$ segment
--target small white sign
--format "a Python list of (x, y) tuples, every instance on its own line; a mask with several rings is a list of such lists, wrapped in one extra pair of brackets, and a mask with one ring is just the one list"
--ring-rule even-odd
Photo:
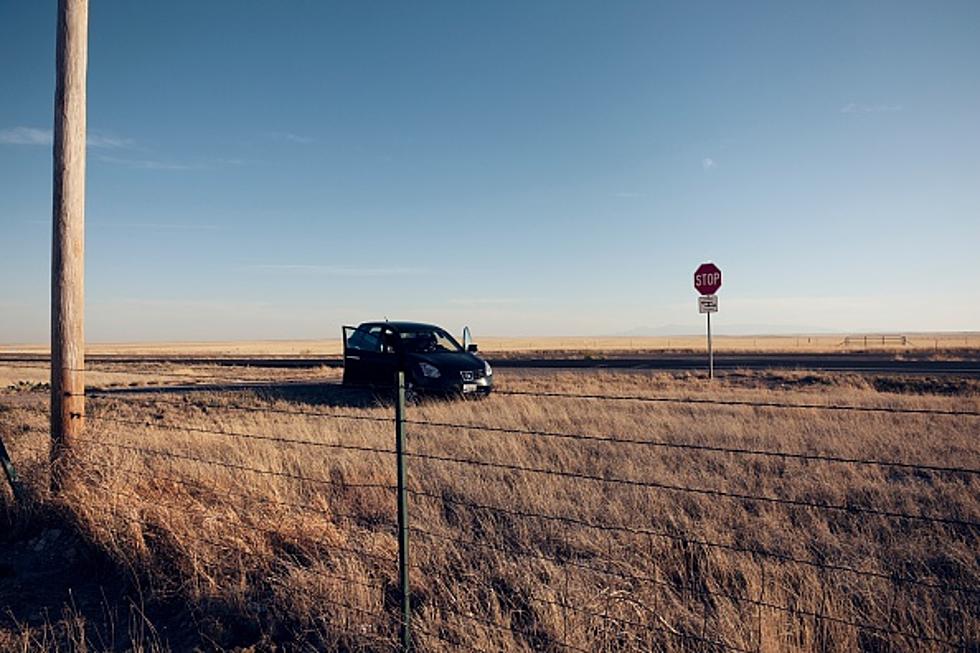
[(718, 296), (713, 294), (711, 295), (707, 295), (699, 296), (698, 299), (699, 312), (701, 314), (718, 312)]

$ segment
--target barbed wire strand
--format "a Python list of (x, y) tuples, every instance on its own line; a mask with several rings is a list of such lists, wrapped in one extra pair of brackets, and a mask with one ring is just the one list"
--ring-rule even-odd
[[(80, 372), (87, 374), (118, 375), (137, 377), (159, 377), (211, 383), (249, 383), (253, 382), (270, 384), (277, 383), (300, 383), (306, 381), (316, 382), (317, 378), (305, 378), (307, 377), (269, 379), (260, 377), (226, 376), (209, 376), (187, 372), (179, 372), (159, 370), (109, 369), (100, 369), (96, 367), (87, 367), (83, 369), (69, 368), (65, 371)], [(50, 372), (50, 365), (27, 365), (13, 364), (0, 360), (0, 368), (23, 369)], [(253, 366), (243, 365), (238, 366), (205, 364), (193, 364), (180, 367), (210, 367), (259, 369)], [(169, 386), (147, 383), (147, 385), (132, 387), (133, 392), (156, 388), (165, 389)], [(99, 362), (95, 365), (126, 365), (126, 363)], [(104, 387), (91, 388), (94, 392), (107, 391)], [(124, 392), (128, 389), (120, 386), (112, 391)], [(292, 369), (287, 367), (263, 366), (275, 369)], [(69, 396), (81, 396), (77, 393)], [(308, 368), (312, 372), (315, 368)]]
[(951, 410), (905, 407), (891, 407), (844, 404), (795, 403), (716, 399), (689, 397), (677, 397), (634, 395), (581, 394), (538, 391), (510, 390), (495, 388), (492, 393), (499, 395), (545, 398), (662, 403), (763, 408), (772, 409), (788, 409), (821, 410), (944, 416), (980, 417), (980, 411), (955, 409)]
[[(532, 595), (527, 595), (529, 601), (567, 608), (574, 612), (586, 615), (607, 622), (639, 628), (649, 631), (663, 632), (676, 638), (699, 641), (703, 644), (708, 644), (738, 653), (756, 653), (751, 650), (738, 647), (724, 642), (682, 632), (667, 625), (643, 624), (626, 619), (606, 614), (602, 614), (573, 606), (551, 601)], [(509, 630), (513, 632), (522, 634), (530, 638), (535, 638), (575, 651), (590, 653), (593, 649), (587, 649), (547, 635), (537, 631), (532, 632), (522, 629), (500, 625), (487, 619), (464, 613), (450, 607), (446, 611), (452, 614), (501, 630)]]
[[(284, 378), (270, 378), (254, 377), (250, 378), (214, 376), (208, 377), (193, 373), (170, 372), (154, 370), (109, 370), (65, 368), (66, 371), (85, 373), (114, 374), (127, 374), (131, 376), (169, 376), (191, 380), (233, 383), (253, 383), (261, 385), (278, 385), (301, 384), (330, 385), (333, 389), (352, 390), (370, 390), (387, 393), (396, 389), (394, 383), (337, 382), (320, 378), (299, 377), (294, 379)], [(158, 388), (164, 390), (169, 386), (149, 385), (129, 388), (119, 386), (109, 389), (97, 387), (88, 388), (94, 392), (108, 394), (125, 393), (129, 390), (137, 392)], [(258, 366), (240, 365), (210, 365), (210, 367), (260, 369)], [(271, 369), (294, 369), (290, 366), (262, 366)], [(199, 367), (208, 366), (207, 364), (189, 364), (182, 367)], [(65, 396), (82, 396), (86, 393), (76, 393)], [(327, 365), (329, 369), (343, 369), (339, 366), (336, 367)], [(31, 369), (49, 369), (45, 367)], [(0, 367), (5, 366), (0, 361)], [(187, 387), (194, 388), (192, 384)]]
[[(707, 488), (698, 488), (654, 481), (598, 476), (584, 473), (473, 459), (413, 452), (406, 452), (406, 456), (420, 459), (554, 476), (603, 483), (719, 497), (732, 499), (793, 506), (810, 509), (873, 515), (895, 519), (902, 519), (973, 528), (980, 527), (978, 522), (954, 518), (912, 514), (866, 507), (820, 503), (782, 497), (764, 496)], [(314, 440), (302, 440), (229, 431), (221, 431), (196, 427), (146, 423), (92, 415), (92, 418), (133, 426), (162, 429), (179, 432), (192, 432), (273, 442), (315, 446), (337, 449), (395, 455), (395, 451), (391, 449), (334, 443), (326, 443)]]
[[(890, 406), (875, 406), (851, 404), (792, 403), (767, 401), (712, 399), (693, 397), (677, 397), (634, 395), (581, 394), (538, 391), (507, 390), (497, 387), (492, 390), (492, 395), (529, 397), (549, 399), (566, 399), (688, 405), (726, 407), (740, 407), (782, 410), (817, 410), (908, 415), (964, 417), (980, 417), (980, 411), (969, 409), (943, 409)], [(379, 392), (391, 392), (396, 388), (391, 384), (362, 384), (321, 382), (321, 385), (329, 385), (331, 389), (368, 390)], [(317, 379), (242, 379), (241, 383), (250, 383), (287, 386), (293, 383), (299, 384)], [(221, 381), (230, 381), (219, 376), (206, 380)], [(125, 393), (127, 388), (119, 388), (111, 393)], [(104, 390), (95, 390), (93, 393), (110, 394)], [(164, 390), (167, 386), (150, 386)], [(201, 379), (190, 374), (189, 379)]]
[(538, 638), (553, 645), (557, 645), (581, 653), (592, 653), (592, 649), (587, 649), (553, 638), (545, 633), (535, 632), (531, 632), (513, 627), (497, 623), (489, 619), (472, 614), (468, 614), (447, 604), (437, 608), (444, 614), (448, 614), (501, 631)]
[[(632, 479), (598, 476), (575, 472), (414, 452), (405, 455), (420, 459), (558, 476), (603, 483), (643, 487), (744, 500), (783, 504), (813, 509), (869, 514), (878, 516), (976, 528), (980, 526), (977, 522), (951, 518), (910, 514), (865, 507), (810, 502), (782, 497), (760, 496), (707, 488), (698, 488)], [(568, 438), (591, 441), (656, 446), (671, 446), (696, 450), (745, 455), (759, 455), (806, 460), (885, 466), (954, 473), (977, 474), (980, 470), (812, 454), (718, 447), (688, 443), (673, 443), (630, 440), (583, 434), (572, 434), (543, 431), (523, 431), (519, 429), (409, 420), (409, 424), (445, 428), (461, 428), (535, 436)], [(899, 409), (878, 407), (811, 404), (782, 404), (763, 402), (587, 395), (569, 395), (558, 393), (522, 393), (537, 396), (614, 400), (634, 400), (700, 404), (747, 406), (767, 408), (794, 408), (844, 410), (914, 414), (975, 416), (980, 414), (968, 411), (937, 411), (926, 409)], [(363, 452), (394, 454), (393, 450), (353, 445), (346, 445), (237, 432), (138, 422), (91, 415), (92, 419), (116, 422), (133, 426), (156, 428), (178, 431), (189, 431), (230, 437), (269, 441), (279, 444), (291, 444), (346, 449)], [(261, 469), (156, 450), (89, 440), (93, 443), (142, 453), (198, 462), (243, 471), (284, 477), (303, 481), (348, 487), (381, 487), (394, 490), (390, 485), (344, 483)], [(864, 624), (743, 597), (740, 599), (769, 609), (791, 611), (796, 614), (835, 621), (844, 625), (961, 648), (963, 645), (935, 638), (922, 637), (869, 624)], [(393, 422), (390, 418), (375, 418), (366, 416), (332, 415), (304, 411), (298, 414), (314, 417), (330, 417)], [(887, 575), (844, 567), (839, 567), (843, 571), (899, 580)], [(790, 558), (789, 561), (833, 569), (833, 566)], [(539, 518), (567, 519), (554, 516), (532, 515)], [(718, 543), (703, 543), (710, 546), (729, 547)], [(281, 536), (279, 530), (265, 532)], [(253, 409), (257, 412), (278, 412), (259, 409)], [(754, 549), (745, 553), (762, 554)], [(469, 541), (469, 545), (481, 545)], [(514, 392), (500, 394), (523, 394)], [(288, 411), (295, 415), (299, 411)], [(591, 527), (600, 526), (585, 523)]]
[(110, 422), (128, 426), (139, 427), (179, 432), (188, 432), (268, 442), (279, 444), (301, 445), (322, 448), (395, 455), (396, 451), (392, 449), (336, 443), (332, 443), (315, 440), (287, 438), (234, 431), (210, 429), (199, 427), (174, 425), (163, 423), (145, 422), (95, 415), (88, 415), (87, 418), (96, 421)]
[(413, 638), (416, 633), (421, 633), (433, 637), (454, 647), (452, 650), (465, 649), (474, 653), (499, 653), (499, 651), (488, 651), (468, 643), (452, 639), (441, 633), (434, 630), (423, 622), (415, 620), (413, 614), (413, 623), (412, 628)]
[[(465, 540), (441, 533), (436, 533), (415, 527), (411, 527), (415, 532), (435, 539), (453, 541), (454, 543), (491, 549), (501, 552), (550, 561), (560, 565), (562, 561), (540, 554), (534, 554), (512, 548), (505, 548), (471, 540)], [(602, 569), (569, 560), (568, 563), (579, 568), (597, 573), (618, 576), (628, 580), (643, 582), (651, 582), (662, 585), (681, 592), (690, 590), (690, 588), (678, 586), (668, 582), (648, 577), (630, 574), (611, 572), (606, 569)], [(707, 595), (719, 596), (739, 602), (745, 602), (755, 605), (795, 614), (801, 612), (795, 609), (760, 601), (746, 597), (717, 592), (705, 591)], [(867, 630), (874, 630), (894, 635), (914, 638), (918, 636), (900, 631), (896, 631), (858, 622), (850, 622), (818, 613), (804, 613), (818, 619), (835, 619), (842, 623)], [(290, 507), (299, 508), (307, 512), (327, 515), (308, 507), (276, 501), (270, 501), (276, 505), (286, 505)], [(710, 640), (704, 642), (731, 648), (723, 643)], [(129, 493), (130, 498), (139, 499), (143, 498)], [(676, 631), (666, 630), (676, 635)], [(949, 645), (950, 642), (943, 641), (942, 643)], [(125, 473), (130, 470), (119, 470)], [(347, 549), (354, 554), (355, 551)], [(268, 533), (276, 533), (268, 531), (264, 531)], [(573, 606), (573, 610), (579, 610)], [(597, 614), (591, 616), (603, 616)], [(250, 496), (246, 498), (256, 498)], [(201, 486), (204, 484), (195, 484)]]
[(416, 452), (406, 452), (404, 456), (418, 459), (545, 475), (607, 484), (628, 486), (757, 502), (792, 506), (810, 509), (842, 512), (852, 514), (866, 514), (897, 519), (902, 519), (970, 528), (980, 528), (980, 522), (952, 518), (913, 514), (882, 510), (866, 507), (819, 503), (781, 497), (748, 494), (723, 490), (676, 485), (661, 482), (593, 475), (584, 473), (489, 461)]
[(172, 452), (86, 438), (75, 438), (75, 441), (83, 442), (148, 455), (176, 459), (251, 473), (285, 478), (297, 481), (323, 485), (335, 486), (347, 489), (378, 489), (394, 491), (398, 488), (394, 485), (378, 483), (354, 483), (306, 476), (292, 473), (258, 468), (232, 463)]
[[(335, 580), (340, 580), (373, 590), (384, 591), (386, 586), (367, 582), (356, 578), (335, 574), (319, 569), (303, 567), (319, 576)], [(269, 535), (277, 536), (281, 535), (280, 531), (268, 529), (235, 521), (217, 515), (211, 515), (210, 518), (229, 525)], [(244, 552), (226, 543), (215, 541), (199, 533), (194, 536), (198, 540), (216, 547), (233, 549), (238, 553)], [(738, 651), (744, 650), (730, 647), (723, 643), (664, 629), (672, 635), (695, 639)], [(146, 521), (124, 515), (110, 509), (114, 515), (132, 522), (142, 527), (153, 526)], [(139, 501), (146, 498), (134, 493), (117, 491), (111, 493), (117, 497), (123, 497)], [(582, 651), (586, 650), (544, 635), (547, 640), (564, 648), (571, 648)], [(329, 551), (342, 551), (350, 553), (364, 553), (345, 547), (331, 546), (324, 547)], [(343, 602), (344, 607), (364, 612), (372, 616), (377, 616), (382, 613), (367, 611)], [(482, 623), (497, 628), (502, 628), (515, 632), (514, 627), (508, 628), (477, 618)], [(471, 616), (454, 612), (450, 606), (441, 606), (441, 610), (465, 617)], [(541, 633), (529, 633), (517, 630), (523, 634), (541, 638)], [(613, 620), (628, 625), (634, 625), (622, 619), (613, 618)], [(248, 555), (258, 556), (257, 552), (243, 551)]]
[[(659, 490), (791, 506), (815, 510), (833, 511), (851, 514), (865, 514), (894, 519), (902, 519), (978, 529), (980, 523), (973, 521), (954, 518), (912, 514), (866, 507), (812, 502), (775, 496), (756, 495), (717, 489), (692, 487), (653, 481), (594, 475), (577, 472), (481, 460), (407, 451), (404, 456), (424, 460), (538, 474), (601, 483)], [(395, 450), (355, 445), (347, 445), (281, 438), (270, 436), (167, 425), (155, 425), (111, 418), (102, 418), (109, 421), (115, 421), (136, 426), (158, 428), (174, 431), (190, 431), (218, 435), (297, 444), (305, 444), (323, 447), (395, 455)]]
[[(733, 447), (684, 442), (617, 437), (604, 435), (573, 433), (424, 420), (408, 419), (404, 423), (408, 425), (453, 429), (463, 429), (481, 432), (593, 442), (608, 444), (622, 444), (684, 450), (796, 460), (807, 462), (822, 462), (883, 467), (907, 470), (980, 475), (980, 468), (971, 468), (843, 456), (827, 454), (812, 454), (801, 452)], [(270, 413), (322, 418), (331, 418), (393, 423), (393, 418), (350, 414), (230, 405), (211, 403), (195, 403), (166, 400), (145, 399), (140, 402), (225, 409), (257, 413)]]
[(527, 594), (528, 600), (565, 609), (594, 618), (612, 621), (624, 625), (631, 626), (635, 628), (663, 632), (675, 638), (698, 641), (703, 644), (708, 644), (741, 653), (757, 653), (755, 651), (734, 646), (722, 641), (682, 632), (666, 624), (656, 624), (642, 623), (621, 617), (598, 613), (587, 609), (537, 596), (533, 594)]
[[(280, 538), (284, 536), (280, 530), (268, 528), (252, 524), (247, 524), (242, 520), (236, 521), (220, 514), (209, 514), (207, 518), (224, 524), (267, 536), (271, 536)], [(389, 557), (371, 552), (334, 544), (322, 546), (317, 542), (315, 546), (318, 553), (326, 551), (337, 551), (365, 557), (380, 561), (395, 567), (396, 561), (394, 557)], [(109, 493), (110, 495), (127, 497), (131, 499), (146, 501), (145, 497), (132, 493), (116, 491)], [(152, 503), (153, 507), (160, 507), (160, 503)], [(141, 522), (148, 527), (153, 525), (146, 522)], [(195, 537), (201, 538), (200, 534), (196, 532)], [(374, 588), (383, 589), (380, 585)], [(222, 543), (218, 546), (227, 546)], [(234, 513), (240, 518), (240, 514)], [(241, 552), (240, 548), (235, 550)], [(310, 569), (308, 566), (303, 569)]]
[[(912, 639), (937, 643), (956, 648), (962, 648), (961, 644), (931, 637), (923, 636), (865, 623), (858, 622), (742, 596), (702, 589), (698, 593), (750, 604), (791, 614), (804, 616), (870, 631)], [(497, 551), (559, 563), (563, 562), (541, 554), (536, 554), (511, 548), (500, 547), (484, 542), (460, 538), (444, 533), (436, 533), (412, 526), (411, 531), (439, 541), (448, 541), (469, 547), (488, 548)], [(627, 580), (657, 584), (679, 592), (691, 591), (690, 587), (678, 585), (659, 579), (603, 569), (568, 560), (567, 564), (596, 573), (617, 576)], [(208, 515), (212, 519), (233, 526), (281, 538), (282, 534), (279, 530), (252, 525), (247, 525), (241, 521), (235, 521), (221, 515)], [(383, 556), (340, 546), (328, 546), (325, 550), (336, 550), (370, 557), (394, 563)], [(376, 589), (384, 588), (351, 578), (327, 574), (332, 577), (353, 582)], [(720, 642), (697, 637), (703, 641), (734, 650), (746, 651)], [(111, 494), (141, 500), (145, 498), (132, 493), (115, 491)], [(493, 627), (507, 628), (479, 618), (459, 613), (462, 617), (475, 619)], [(594, 613), (591, 615), (633, 625), (620, 618)], [(125, 517), (144, 526), (151, 526), (146, 521)], [(210, 541), (209, 543), (230, 548), (226, 544)], [(552, 642), (568, 646), (566, 642), (554, 640)], [(678, 631), (663, 629), (676, 635)], [(576, 608), (562, 604), (554, 604), (563, 607)], [(204, 537), (198, 534), (198, 538), (207, 541)], [(320, 573), (313, 568), (314, 573)], [(544, 635), (535, 633), (539, 637)]]
[(594, 442), (608, 444), (622, 444), (695, 451), (799, 460), (807, 462), (824, 462), (906, 469), (921, 471), (926, 471), (980, 475), (980, 468), (968, 468), (872, 459), (866, 459), (823, 454), (813, 454), (777, 450), (755, 449), (644, 439), (615, 437), (611, 436), (500, 427), (409, 419), (404, 422), (409, 425), (470, 430), (484, 432)]
[[(361, 579), (330, 573), (326, 571), (302, 565), (303, 570), (328, 579), (346, 581), (367, 588), (381, 591), (385, 591), (385, 586), (366, 582)], [(243, 554), (248, 556), (259, 557), (258, 553), (241, 549), (240, 547), (235, 547), (227, 543), (219, 542), (195, 532), (196, 540), (215, 547), (232, 550), (237, 554)], [(144, 529), (153, 529), (155, 525), (145, 520), (120, 513), (109, 507), (103, 514), (111, 515), (115, 518), (131, 523)], [(126, 493), (115, 493), (119, 496), (126, 496)], [(376, 616), (380, 613), (371, 613)]]
[(220, 410), (229, 410), (263, 414), (272, 414), (321, 418), (344, 419), (394, 424), (395, 420), (394, 416), (357, 415), (346, 413), (339, 413), (277, 408), (270, 406), (246, 406), (187, 399), (183, 400), (171, 400), (163, 398), (136, 398), (103, 394), (94, 395), (94, 399), (138, 403), (146, 405), (164, 404), (192, 408), (204, 408)]
[[(705, 540), (685, 534), (641, 528), (600, 524), (573, 517), (530, 512), (455, 499), (425, 491), (408, 488), (407, 492), (414, 496), (472, 508), (520, 517), (564, 523), (595, 530), (621, 532), (634, 535), (667, 538), (691, 544), (731, 551), (735, 553), (768, 557), (788, 563), (808, 566), (820, 569), (841, 572), (888, 581), (915, 585), (944, 592), (955, 591), (970, 593), (980, 593), (978, 588), (934, 582), (912, 577), (895, 575), (863, 570), (848, 566), (795, 557), (767, 550)], [(327, 513), (305, 505), (237, 492), (196, 481), (158, 475), (153, 478), (221, 494), (221, 493), (280, 507), (287, 507), (308, 513), (336, 517), (358, 522), (365, 520), (364, 515), (333, 512)], [(135, 471), (115, 468), (105, 464), (104, 468), (138, 478), (144, 478)], [(208, 461), (191, 457), (192, 461), (226, 465), (218, 461)], [(170, 452), (164, 452), (145, 450), (152, 455), (165, 455), (169, 457)], [(346, 487), (359, 487), (351, 484), (328, 482)], [(307, 481), (320, 482), (320, 479), (310, 479), (303, 477)], [(263, 474), (263, 470), (254, 469), (250, 470)], [(85, 464), (98, 465), (91, 460)], [(189, 458), (179, 455), (183, 461)], [(372, 483), (366, 487), (378, 487)], [(384, 488), (394, 490), (393, 485)]]
[[(329, 597), (318, 596), (316, 600), (338, 606), (372, 617), (387, 617), (397, 625), (401, 622), (399, 616), (384, 610), (369, 610)], [(321, 569), (302, 565), (302, 569), (320, 577), (348, 582), (379, 591), (383, 594), (388, 585), (371, 584), (356, 578), (334, 574)], [(232, 549), (237, 553), (257, 557), (261, 557), (257, 552), (245, 551), (225, 543), (217, 542), (206, 537), (197, 532), (194, 536), (199, 540), (216, 547)], [(110, 508), (107, 512), (120, 519), (130, 522), (143, 528), (155, 526), (144, 520), (126, 515)], [(373, 557), (393, 565), (395, 560), (344, 547), (330, 545), (327, 550), (340, 551)], [(254, 527), (247, 527), (242, 523), (236, 523), (237, 526), (273, 535), (282, 535), (278, 532)], [(383, 642), (397, 649), (390, 640), (380, 635), (373, 635), (368, 634), (369, 638)], [(221, 521), (219, 517), (212, 515), (211, 518)], [(132, 498), (140, 499), (143, 498), (131, 494)], [(114, 493), (122, 496), (128, 493)], [(358, 635), (363, 636), (367, 634), (362, 632)]]
[[(756, 653), (753, 651), (737, 647), (722, 641), (682, 632), (666, 624), (647, 624), (636, 622), (626, 618), (599, 613), (572, 605), (543, 598), (527, 592), (524, 597), (530, 601), (570, 610), (591, 617), (649, 631), (662, 632), (679, 639), (693, 640), (741, 653)], [(549, 636), (543, 636), (547, 640), (575, 650), (586, 650)], [(521, 630), (510, 627), (510, 630), (534, 637), (542, 636), (540, 633)], [(458, 610), (447, 608), (449, 612), (462, 615)], [(507, 629), (507, 626), (495, 625), (496, 628)], [(473, 581), (462, 580), (463, 583), (474, 584)]]
[(893, 575), (880, 572), (868, 571), (849, 566), (796, 557), (768, 550), (712, 541), (692, 536), (690, 534), (633, 527), (621, 525), (606, 525), (574, 517), (532, 512), (462, 500), (408, 487), (407, 492), (414, 496), (479, 510), (483, 510), (517, 517), (551, 521), (595, 530), (619, 532), (632, 535), (664, 538), (705, 547), (725, 550), (734, 553), (771, 558), (783, 562), (894, 582), (906, 583), (944, 592), (957, 591), (972, 593), (980, 593), (980, 588), (975, 588), (928, 581), (914, 577)]
[(483, 548), (513, 555), (534, 558), (558, 564), (564, 563), (586, 571), (617, 577), (630, 581), (647, 583), (664, 587), (680, 593), (691, 592), (769, 609), (779, 612), (818, 619), (864, 630), (936, 643), (955, 648), (963, 648), (960, 643), (927, 636), (923, 636), (825, 614), (729, 593), (706, 589), (696, 589), (675, 584), (669, 581), (647, 576), (642, 576), (590, 566), (570, 560), (558, 560), (542, 554), (538, 554), (511, 548), (499, 547), (489, 543), (455, 537), (444, 533), (436, 533), (414, 526), (409, 526), (412, 531), (437, 541), (449, 541), (463, 546)]
[[(927, 463), (896, 461), (788, 451), (719, 446), (687, 442), (615, 437), (614, 436), (488, 426), (471, 424), (408, 419), (405, 424), (425, 427), (463, 429), (480, 432), (592, 442), (607, 444), (622, 444), (682, 450), (702, 451), (724, 454), (762, 457), (807, 462), (823, 462), (955, 474), (980, 475), (980, 468), (946, 466)], [(244, 406), (154, 399), (135, 400), (147, 404), (162, 403), (172, 405), (202, 407), (260, 413), (270, 413), (310, 417), (343, 419), (385, 423), (394, 423), (394, 418), (373, 416)], [(207, 430), (196, 427), (179, 427), (106, 417), (89, 413), (88, 418), (136, 426), (143, 426), (219, 434), (291, 444), (302, 444), (343, 448), (347, 445), (332, 445), (316, 441), (281, 438), (236, 432)]]
[[(419, 459), (554, 476), (603, 483), (711, 496), (740, 500), (746, 500), (774, 504), (789, 505), (811, 509), (875, 515), (888, 518), (903, 519), (973, 528), (980, 528), (980, 523), (961, 519), (895, 512), (866, 507), (819, 503), (781, 497), (754, 495), (723, 490), (676, 485), (662, 482), (593, 475), (577, 472), (473, 459), (414, 452), (405, 452), (405, 456)], [(394, 450), (374, 447), (285, 438), (230, 431), (222, 431), (195, 427), (145, 423), (131, 420), (94, 416), (92, 418), (133, 426), (163, 429), (178, 432), (192, 432), (281, 443), (304, 445), (346, 450), (397, 455)]]
[[(368, 517), (363, 514), (344, 513), (332, 510), (328, 511), (303, 504), (275, 499), (218, 487), (214, 485), (191, 479), (181, 478), (154, 473), (152, 480), (157, 481), (163, 481), (187, 488), (193, 488), (218, 495), (226, 495), (236, 497), (245, 501), (252, 501), (281, 508), (289, 508), (310, 515), (316, 515), (328, 518), (338, 518), (357, 523), (369, 521)], [(97, 467), (112, 473), (119, 473), (137, 480), (146, 480), (146, 475), (134, 470), (124, 469), (89, 460), (82, 463), (87, 466)], [(397, 525), (390, 524), (393, 533)]]

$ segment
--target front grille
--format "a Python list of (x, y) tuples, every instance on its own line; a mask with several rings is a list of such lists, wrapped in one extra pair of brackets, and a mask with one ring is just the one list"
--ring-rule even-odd
[(461, 377), (464, 382), (470, 382), (484, 377), (484, 370), (477, 370), (475, 371), (461, 371)]

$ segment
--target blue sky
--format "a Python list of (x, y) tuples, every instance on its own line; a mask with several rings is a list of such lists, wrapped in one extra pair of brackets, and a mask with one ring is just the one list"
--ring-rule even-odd
[[(809, 329), (910, 331), (980, 329), (976, 265), (980, 232), (980, 3), (392, 2), (134, 2), (94, 0), (90, 12), (88, 201), (87, 205), (87, 331), (92, 341), (334, 337), (340, 324), (381, 317), (429, 320), (490, 335), (608, 334), (668, 324), (700, 328), (691, 276), (699, 262), (713, 259), (725, 274), (716, 324), (721, 333), (754, 324), (771, 331)], [(4, 0), (0, 13), (0, 342), (43, 342), (47, 339), (55, 1)]]

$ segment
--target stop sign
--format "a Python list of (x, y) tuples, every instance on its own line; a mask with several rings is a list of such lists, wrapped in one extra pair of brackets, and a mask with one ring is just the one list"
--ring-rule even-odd
[(705, 295), (710, 295), (715, 293), (722, 286), (722, 277), (721, 272), (715, 264), (711, 263), (703, 263), (696, 270), (694, 276), (694, 285), (700, 294)]

